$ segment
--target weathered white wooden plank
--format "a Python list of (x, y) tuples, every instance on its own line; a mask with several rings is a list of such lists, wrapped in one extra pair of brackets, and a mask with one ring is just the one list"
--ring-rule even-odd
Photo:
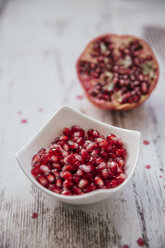
[[(0, 247), (35, 247), (82, 248), (86, 247), (93, 248), (117, 248), (127, 244), (131, 247), (138, 247), (136, 241), (139, 237), (143, 237), (146, 243), (146, 247), (156, 248), (165, 247), (165, 215), (164, 176), (165, 125), (164, 118), (165, 114), (164, 85), (164, 56), (165, 18), (164, 13), (165, 5), (164, 1), (126, 1), (90, 0), (87, 5), (85, 1), (58, 1), (16, 0), (0, 2), (0, 74), (0, 114), (1, 118), (0, 125), (1, 144), (0, 169)], [(70, 206), (55, 201), (32, 186), (18, 166), (14, 158), (14, 154), (62, 104), (68, 104), (100, 120), (121, 127), (140, 130), (144, 139), (151, 141), (149, 147), (142, 144), (140, 159), (135, 173), (132, 180), (121, 193), (103, 202), (88, 206)], [(76, 59), (88, 41), (99, 34), (108, 32), (121, 33), (128, 33), (143, 37), (149, 42), (158, 55), (161, 72), (158, 86), (150, 99), (142, 106), (137, 109), (121, 113), (99, 110), (90, 104), (85, 97), (81, 100), (75, 97), (83, 94), (76, 75), (75, 66)], [(38, 213), (38, 219), (32, 219), (31, 215), (34, 211)], [(152, 165), (150, 171), (145, 168), (146, 164)], [(26, 124), (20, 123), (21, 119), (28, 119)], [(40, 107), (44, 111), (39, 111)], [(23, 111), (19, 115), (18, 111)]]

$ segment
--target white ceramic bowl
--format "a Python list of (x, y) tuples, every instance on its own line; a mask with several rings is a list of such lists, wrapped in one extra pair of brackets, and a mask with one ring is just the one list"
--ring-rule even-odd
[[(34, 184), (42, 190), (56, 199), (67, 203), (74, 204), (87, 204), (97, 202), (107, 198), (111, 196), (116, 192), (121, 190), (125, 185), (131, 177), (135, 169), (138, 159), (140, 147), (140, 142), (141, 134), (137, 131), (133, 131), (115, 127), (96, 120), (73, 109), (67, 106), (62, 106), (53, 116), (41, 129), (27, 144), (16, 153), (16, 158), (20, 166), (26, 175), (31, 181)], [(123, 139), (125, 145), (128, 152), (128, 155), (126, 163), (126, 172), (127, 178), (122, 184), (115, 188), (111, 189), (102, 189), (98, 190), (78, 196), (66, 196), (59, 194), (53, 192), (45, 188), (38, 183), (31, 173), (31, 160), (34, 154), (38, 152), (42, 147), (48, 147), (52, 141), (53, 142), (55, 138), (61, 134), (61, 130), (65, 127), (70, 127), (75, 124), (79, 125), (85, 130), (91, 129), (89, 128), (97, 129), (101, 134), (106, 135), (109, 133), (113, 133), (119, 137)]]

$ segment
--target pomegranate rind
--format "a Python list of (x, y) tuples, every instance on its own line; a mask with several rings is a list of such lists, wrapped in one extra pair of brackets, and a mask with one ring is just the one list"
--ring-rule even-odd
[[(155, 55), (153, 51), (147, 43), (143, 40), (142, 39), (135, 36), (129, 35), (123, 35), (109, 34), (105, 34), (100, 36), (99, 36), (90, 41), (82, 53), (79, 57), (76, 64), (77, 75), (80, 82), (87, 98), (92, 103), (96, 106), (102, 109), (119, 110), (128, 110), (137, 107), (147, 100), (156, 86), (158, 82), (159, 76), (159, 65)], [(86, 85), (90, 86), (92, 80), (85, 80), (82, 78), (79, 72), (79, 64), (81, 60), (87, 60), (91, 61), (91, 57), (88, 52), (91, 48), (91, 46), (94, 42), (98, 41), (103, 38), (109, 38), (110, 40), (115, 41), (116, 44), (115, 48), (120, 46), (120, 45), (123, 40), (128, 43), (134, 40), (138, 40), (143, 46), (143, 54), (152, 56), (153, 67), (156, 72), (154, 72), (154, 79), (152, 83), (151, 83), (147, 94), (146, 95), (142, 95), (139, 101), (138, 102), (126, 103), (119, 103), (111, 101), (112, 102), (98, 99), (91, 96), (88, 91)], [(94, 82), (96, 80), (94, 79), (93, 79)]]

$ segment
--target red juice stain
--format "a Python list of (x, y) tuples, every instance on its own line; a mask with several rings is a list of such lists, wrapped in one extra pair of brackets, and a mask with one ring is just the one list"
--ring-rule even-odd
[(16, 112), (20, 115), (22, 114), (22, 111), (20, 111)]
[(37, 219), (38, 215), (36, 212), (33, 212), (31, 216), (31, 218), (35, 219), (36, 217)]
[(39, 108), (38, 111), (41, 112), (44, 110), (41, 108)]
[(28, 120), (27, 119), (23, 119), (22, 118), (21, 123), (25, 123), (24, 124), (28, 122)]
[(145, 245), (143, 244), (145, 244), (143, 239), (141, 238), (140, 237), (137, 241), (137, 244), (142, 247)]
[(124, 247), (122, 248), (128, 248), (130, 247), (126, 244), (122, 246)]
[(81, 100), (85, 97), (82, 95), (77, 95), (76, 98), (80, 100)]
[(149, 145), (151, 143), (147, 140), (143, 140), (143, 144), (145, 145)]
[(150, 165), (146, 165), (146, 169), (151, 169), (151, 166)]

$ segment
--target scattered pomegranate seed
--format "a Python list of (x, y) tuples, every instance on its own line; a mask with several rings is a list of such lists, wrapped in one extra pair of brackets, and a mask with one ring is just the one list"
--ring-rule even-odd
[(43, 110), (44, 109), (40, 108), (39, 107), (38, 112), (43, 112)]
[(123, 248), (129, 248), (129, 246), (127, 245), (123, 245)]
[(20, 115), (22, 114), (22, 111), (20, 111), (16, 112)]
[(145, 245), (143, 244), (145, 244), (143, 239), (141, 238), (140, 237), (137, 241), (137, 244), (142, 247)]
[(36, 217), (37, 219), (38, 215), (36, 212), (33, 212), (31, 216), (31, 218), (35, 219)]
[(28, 122), (28, 120), (27, 119), (23, 119), (22, 118), (21, 123), (25, 123), (24, 124)]
[(76, 98), (79, 100), (81, 100), (85, 97), (82, 95), (77, 95)]
[(143, 144), (145, 145), (149, 145), (151, 143), (147, 140), (143, 140)]
[(151, 169), (151, 166), (150, 165), (146, 165), (146, 169)]
[(61, 136), (56, 138), (54, 142), (51, 143), (49, 147), (40, 149), (38, 153), (33, 156), (31, 173), (41, 185), (56, 193), (66, 195), (79, 195), (93, 191), (101, 188), (113, 188), (118, 186), (126, 179), (125, 168), (126, 151), (124, 147), (121, 139), (112, 134), (110, 134), (106, 137), (101, 136), (97, 130), (89, 129), (86, 134), (84, 130), (77, 125), (75, 125), (70, 128), (64, 128)]
[(158, 176), (161, 178), (162, 178), (162, 175)]

